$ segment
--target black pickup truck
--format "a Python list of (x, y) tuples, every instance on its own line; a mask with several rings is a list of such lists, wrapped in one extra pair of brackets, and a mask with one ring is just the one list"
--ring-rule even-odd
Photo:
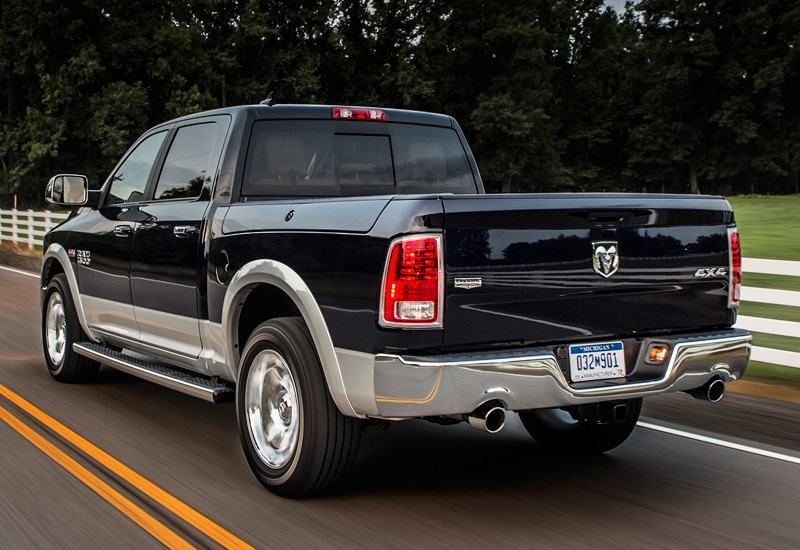
[(300, 105), (255, 105), (199, 113), (159, 125), (145, 133), (124, 156), (99, 191), (89, 190), (85, 176), (57, 175), (45, 191), (49, 202), (75, 208), (70, 218), (45, 237), (41, 279), (43, 348), (50, 374), (59, 381), (76, 382), (94, 377), (101, 363), (216, 403), (235, 399), (243, 450), (256, 477), (274, 493), (296, 497), (323, 491), (338, 480), (355, 458), (363, 426), (418, 417), (441, 423), (467, 421), (475, 428), (494, 433), (503, 427), (507, 410), (517, 412), (529, 433), (544, 447), (561, 452), (598, 453), (619, 446), (635, 428), (644, 397), (679, 390), (715, 402), (746, 371), (751, 335), (734, 327), (741, 279), (739, 239), (730, 205), (723, 197), (638, 194), (555, 194), (485, 195), (478, 169), (457, 122), (449, 116), (403, 110)]

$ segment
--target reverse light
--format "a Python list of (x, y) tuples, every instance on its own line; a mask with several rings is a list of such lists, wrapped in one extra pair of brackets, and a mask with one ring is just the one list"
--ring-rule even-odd
[(385, 271), (381, 304), (380, 324), (384, 326), (421, 327), (442, 327), (443, 277), (443, 260), (441, 254), (441, 241), (439, 236), (427, 236), (425, 237), (407, 237), (394, 241), (391, 246)]
[(728, 231), (730, 272), (729, 285), (729, 295), (728, 308), (738, 307), (740, 299), (742, 280), (742, 262), (739, 236), (737, 228), (729, 228)]
[(386, 113), (381, 110), (368, 108), (340, 107), (334, 107), (332, 110), (332, 118), (337, 119), (359, 119), (364, 120), (387, 121), (388, 119)]
[(653, 364), (659, 364), (664, 362), (668, 354), (669, 350), (668, 346), (656, 344), (652, 344), (649, 349), (647, 357), (647, 362)]

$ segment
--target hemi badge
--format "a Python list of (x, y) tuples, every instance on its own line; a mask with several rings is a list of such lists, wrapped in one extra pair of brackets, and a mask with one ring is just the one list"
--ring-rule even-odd
[(479, 277), (473, 277), (471, 278), (455, 278), (455, 287), (458, 288), (468, 289), (477, 288), (482, 286), (482, 279)]

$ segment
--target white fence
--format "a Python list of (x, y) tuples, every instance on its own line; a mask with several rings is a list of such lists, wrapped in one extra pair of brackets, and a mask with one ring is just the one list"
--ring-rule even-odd
[[(32, 249), (41, 244), (44, 234), (68, 216), (64, 213), (25, 211), (14, 210), (0, 210), (0, 242), (9, 241), (25, 245)], [(800, 323), (795, 322), (740, 315), (736, 326), (757, 332), (795, 338), (800, 338)], [(800, 307), (800, 292), (752, 287), (742, 287), (742, 301), (754, 302), (786, 306)], [(757, 273), (800, 277), (800, 262), (746, 258), (742, 261), (744, 273)], [(800, 353), (754, 346), (752, 356), (753, 360), (795, 368), (800, 368)]]
[[(787, 321), (740, 315), (735, 326), (756, 332), (794, 338), (800, 338), (800, 322)], [(754, 302), (785, 306), (800, 307), (800, 292), (752, 287), (742, 287), (741, 301)], [(742, 267), (745, 273), (754, 273), (800, 277), (800, 262), (762, 259), (744, 258)], [(796, 368), (800, 368), (800, 353), (796, 352), (753, 346), (751, 358), (756, 361)]]
[(64, 213), (55, 213), (47, 211), (41, 212), (30, 210), (22, 211), (14, 209), (11, 210), (0, 210), (0, 243), (8, 241), (18, 244), (27, 245), (29, 249), (33, 249), (35, 245), (41, 245), (43, 236), (51, 229), (67, 218), (68, 214)]

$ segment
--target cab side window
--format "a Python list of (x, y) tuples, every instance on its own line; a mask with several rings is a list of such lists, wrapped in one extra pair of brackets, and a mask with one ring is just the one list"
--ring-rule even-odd
[(162, 144), (167, 135), (166, 130), (150, 136), (140, 143), (125, 160), (113, 176), (108, 200), (108, 204), (117, 204), (142, 201), (148, 179)]
[(154, 198), (158, 200), (199, 197), (203, 186), (209, 176), (208, 168), (217, 138), (217, 123), (211, 122), (179, 128), (171, 145), (156, 187)]

